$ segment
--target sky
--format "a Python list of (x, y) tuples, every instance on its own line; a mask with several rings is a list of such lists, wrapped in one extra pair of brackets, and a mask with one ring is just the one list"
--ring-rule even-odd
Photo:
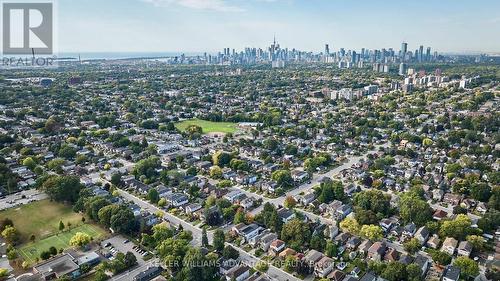
[(372, 49), (393, 48), (398, 51), (403, 41), (408, 42), (408, 50), (413, 51), (421, 45), (440, 52), (477, 52), (500, 53), (500, 0), (416, 0), (412, 1), (374, 0), (57, 0), (57, 12), (58, 50), (62, 52), (221, 52), (226, 47), (238, 50), (248, 47), (266, 48), (271, 44), (274, 35), (282, 47), (319, 52), (328, 44), (333, 51), (343, 48), (358, 50), (362, 48)]

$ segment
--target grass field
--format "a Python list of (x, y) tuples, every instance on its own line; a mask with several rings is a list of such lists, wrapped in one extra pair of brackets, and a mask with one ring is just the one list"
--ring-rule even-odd
[(187, 127), (191, 125), (195, 125), (200, 126), (203, 130), (203, 134), (210, 133), (234, 133), (237, 129), (237, 124), (229, 122), (215, 122), (198, 119), (190, 119), (188, 120), (182, 121), (175, 124), (176, 128), (182, 131), (184, 131)]
[(96, 240), (103, 237), (107, 234), (104, 230), (97, 226), (89, 224), (82, 224), (76, 227), (75, 227), (70, 230), (39, 240), (25, 244), (18, 249), (18, 253), (21, 255), (24, 260), (30, 263), (35, 263), (36, 258), (40, 257), (40, 253), (47, 250), (53, 246), (57, 249), (65, 249), (70, 247), (69, 242), (76, 232), (81, 232), (86, 233), (92, 237)]
[(37, 240), (48, 236), (59, 231), (59, 222), (62, 221), (66, 226), (68, 222), (75, 226), (82, 223), (81, 222), (82, 215), (73, 212), (71, 207), (66, 205), (48, 200), (44, 200), (35, 202), (18, 207), (5, 210), (0, 212), (0, 220), (7, 218), (12, 220), (16, 229), (20, 232), (21, 238), (21, 244), (29, 241), (29, 237), (34, 234)]

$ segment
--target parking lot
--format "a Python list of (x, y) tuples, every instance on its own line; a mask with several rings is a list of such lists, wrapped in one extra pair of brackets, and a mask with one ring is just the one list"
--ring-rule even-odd
[(14, 194), (8, 195), (5, 197), (0, 199), (0, 210), (2, 210), (26, 204), (31, 202), (36, 201), (42, 200), (48, 198), (47, 194), (44, 193), (34, 189), (30, 189), (30, 190), (21, 191), (21, 192)]
[(138, 245), (134, 244), (132, 241), (128, 241), (128, 239), (120, 235), (117, 235), (113, 237), (103, 241), (101, 244), (102, 247), (110, 252), (111, 256), (107, 257), (111, 260), (113, 260), (117, 253), (122, 252), (122, 253), (131, 252), (136, 256), (139, 267), (145, 264), (144, 257), (147, 253), (147, 251), (140, 249)]

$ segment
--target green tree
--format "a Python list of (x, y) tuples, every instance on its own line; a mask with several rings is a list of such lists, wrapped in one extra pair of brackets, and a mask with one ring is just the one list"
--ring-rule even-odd
[(62, 173), (62, 166), (64, 165), (65, 161), (65, 160), (60, 158), (57, 158), (53, 159), (48, 162), (47, 163), (47, 167), (51, 170), (55, 171), (58, 173)]
[(159, 207), (165, 207), (167, 204), (167, 202), (165, 198), (161, 198), (158, 202), (159, 203), (157, 203)]
[(57, 131), (58, 131), (61, 126), (57, 117), (55, 116), (50, 116), (45, 123), (45, 130), (49, 133), (51, 134), (56, 132)]
[(158, 156), (151, 156), (149, 157), (141, 160), (136, 163), (134, 167), (132, 172), (135, 177), (138, 178), (141, 176), (145, 176), (146, 178), (151, 179), (156, 178), (158, 175), (157, 168), (158, 170), (161, 166), (161, 162)]
[(30, 170), (34, 170), (34, 168), (35, 168), (37, 164), (36, 163), (33, 159), (32, 157), (28, 157), (24, 159), (22, 164), (30, 169)]
[(70, 240), (69, 243), (71, 246), (78, 247), (83, 247), (87, 245), (91, 242), (92, 238), (91, 236), (85, 233), (81, 232), (77, 232)]
[(318, 251), (323, 252), (326, 246), (326, 242), (327, 243), (323, 235), (323, 232), (319, 232), (318, 234), (313, 234), (311, 237), (310, 243), (310, 248)]
[(489, 208), (492, 208), (498, 211), (500, 211), (500, 186), (497, 186), (493, 187), (490, 199), (489, 198), (488, 204)]
[(137, 264), (137, 259), (135, 255), (132, 252), (128, 251), (127, 251), (125, 255), (124, 260), (126, 267), (129, 268)]
[(287, 188), (291, 187), (293, 182), (290, 171), (286, 170), (278, 170), (274, 172), (273, 172), (271, 176), (272, 180), (274, 180), (280, 187)]
[(419, 281), (423, 280), (422, 273), (420, 266), (414, 263), (407, 265), (406, 269), (408, 276), (408, 280), (411, 281)]
[(12, 226), (10, 227), (14, 226), (14, 225), (13, 221), (9, 218), (4, 218), (0, 223), (0, 232), (1, 232), (8, 226)]
[(157, 248), (158, 254), (161, 259), (166, 266), (170, 269), (175, 271), (179, 270), (182, 266), (182, 261), (188, 249), (188, 241), (182, 239), (168, 238), (160, 243)]
[(202, 245), (203, 247), (207, 247), (209, 244), (207, 234), (206, 228), (203, 228), (202, 231)]
[(433, 141), (432, 140), (428, 138), (424, 138), (422, 141), (422, 144), (427, 147), (431, 146), (433, 143)]
[(479, 273), (479, 267), (477, 263), (473, 260), (469, 258), (464, 256), (459, 256), (461, 257), (458, 257), (454, 260), (453, 265), (459, 268), (460, 268), (461, 276), (468, 278), (469, 277), (476, 277)]
[(255, 269), (258, 271), (262, 273), (267, 272), (267, 271), (269, 268), (269, 266), (267, 262), (263, 261), (260, 261), (256, 264)]
[(107, 227), (110, 227), (111, 225), (111, 217), (116, 213), (117, 213), (120, 208), (120, 206), (116, 204), (111, 204), (113, 205), (108, 205), (102, 208), (98, 211), (98, 218), (100, 223)]
[(377, 225), (364, 225), (361, 227), (360, 234), (360, 235), (372, 241), (376, 241), (382, 239), (383, 237), (383, 231), (381, 227)]
[(448, 254), (444, 252), (438, 251), (440, 250), (435, 250), (431, 249), (430, 251), (429, 249), (429, 254), (430, 254), (434, 262), (440, 265), (444, 266), (450, 264), (452, 257)]
[(80, 164), (78, 165), (86, 163), (88, 160), (88, 159), (86, 155), (79, 154), (81, 155), (77, 155), (75, 160), (75, 164)]
[(224, 248), (225, 241), (225, 237), (224, 232), (220, 229), (216, 229), (213, 235), (213, 245), (215, 250), (219, 252), (222, 252)]
[(158, 191), (154, 188), (152, 188), (148, 191), (147, 196), (147, 198), (151, 203), (156, 204), (160, 199)]
[(459, 240), (463, 240), (469, 233), (471, 229), (471, 221), (468, 216), (463, 214), (458, 214), (454, 220), (444, 221), (441, 226), (439, 232), (441, 237), (453, 237)]
[(471, 197), (479, 201), (486, 202), (490, 199), (491, 195), (491, 189), (489, 185), (484, 183), (473, 183), (470, 190)]
[(121, 186), (122, 184), (122, 175), (119, 173), (113, 173), (111, 177), (111, 183), (116, 186)]
[(170, 227), (165, 223), (161, 223), (156, 225), (152, 227), (152, 232), (153, 232), (152, 236), (155, 242), (155, 246), (162, 242), (161, 241), (165, 240), (174, 236), (174, 232), (172, 228)]
[(483, 237), (476, 235), (468, 235), (466, 238), (466, 240), (472, 244), (474, 252), (475, 251), (481, 251), (485, 249), (485, 241)]
[(43, 183), (42, 188), (49, 196), (52, 199), (56, 201), (64, 201), (73, 203), (77, 201), (79, 196), (79, 193), (83, 186), (80, 182), (80, 179), (76, 176), (54, 176), (49, 178)]
[(403, 219), (405, 223), (409, 223), (413, 222), (418, 226), (423, 226), (428, 222), (432, 220), (432, 215), (433, 211), (429, 204), (420, 198), (414, 193), (408, 192), (400, 196), (399, 205), (399, 209), (401, 218)]
[(65, 227), (64, 223), (61, 221), (59, 223), (59, 231), (63, 231)]
[(46, 260), (50, 258), (50, 256), (51, 256), (49, 251), (43, 251), (40, 253), (40, 257), (42, 260)]
[(306, 244), (310, 239), (311, 234), (308, 224), (298, 219), (292, 219), (283, 225), (281, 232), (281, 239), (287, 243), (292, 248), (296, 250), (301, 250)]
[(97, 221), (98, 219), (98, 212), (104, 207), (111, 204), (110, 203), (106, 198), (95, 196), (87, 199), (84, 204), (85, 212), (92, 220)]
[(237, 224), (246, 222), (245, 221), (245, 213), (242, 208), (239, 208), (236, 213), (234, 217), (233, 223), (236, 225)]
[(230, 154), (222, 151), (218, 151), (213, 154), (212, 159), (213, 165), (222, 167), (226, 167), (230, 163), (231, 159), (232, 158)]
[(382, 192), (378, 190), (366, 190), (356, 194), (354, 197), (354, 205), (362, 209), (367, 210), (372, 210), (375, 214), (388, 215), (390, 211), (390, 196), (386, 195)]
[(478, 221), (478, 226), (483, 232), (488, 233), (493, 232), (500, 223), (500, 211), (494, 210), (495, 209), (491, 209), (483, 215)]
[(110, 225), (112, 229), (118, 232), (129, 234), (136, 230), (137, 224), (138, 223), (133, 213), (130, 209), (126, 208), (120, 208), (117, 212), (112, 215), (110, 221)]
[(236, 249), (229, 245), (225, 246), (223, 251), (222, 254), (225, 259), (231, 259), (235, 260), (238, 259), (239, 255), (239, 253)]
[(350, 233), (355, 235), (359, 234), (361, 228), (357, 221), (353, 218), (346, 217), (343, 221), (341, 221), (339, 225), (342, 230), (342, 231)]
[(214, 179), (218, 179), (222, 177), (222, 169), (218, 166), (212, 166), (210, 169), (210, 177)]
[(77, 150), (74, 148), (66, 144), (65, 144), (63, 145), (62, 145), (58, 152), (58, 156), (64, 158), (69, 159), (73, 159), (76, 155)]
[(407, 276), (406, 268), (405, 265), (399, 262), (390, 262), (383, 271), (381, 276), (389, 281), (396, 281), (405, 280)]
[(204, 132), (203, 131), (202, 127), (192, 124), (194, 125), (190, 125), (185, 129), (186, 133), (187, 133), (192, 136), (195, 135), (200, 135)]
[(414, 253), (418, 252), (421, 247), (420, 241), (418, 239), (414, 238), (411, 239), (407, 241), (408, 242), (403, 243), (405, 250), (411, 254), (416, 254)]
[(326, 255), (331, 258), (334, 257), (336, 257), (338, 253), (338, 249), (335, 243), (334, 243), (330, 240), (328, 240), (326, 244), (325, 251), (325, 255)]
[(4, 230), (1, 232), (2, 236), (8, 243), (16, 245), (15, 244), (18, 242), (19, 238), (19, 233), (15, 227), (11, 226), (6, 226)]
[(276, 233), (282, 232), (281, 231), (283, 222), (282, 221), (282, 220), (278, 214), (276, 207), (272, 204), (268, 202), (266, 202), (263, 207), (263, 211), (260, 212), (255, 218), (256, 221), (263, 224), (264, 225), (272, 231)]

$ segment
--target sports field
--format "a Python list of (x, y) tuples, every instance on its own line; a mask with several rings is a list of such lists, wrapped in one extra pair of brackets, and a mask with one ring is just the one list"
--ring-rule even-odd
[(12, 220), (15, 228), (20, 232), (21, 244), (29, 241), (29, 237), (33, 234), (35, 235), (36, 241), (59, 231), (59, 222), (62, 221), (66, 226), (69, 222), (75, 226), (82, 223), (81, 222), (82, 215), (74, 212), (70, 206), (48, 200), (44, 200), (35, 202), (18, 207), (5, 210), (0, 212), (0, 220), (7, 218)]
[(192, 125), (196, 125), (202, 128), (204, 134), (209, 133), (234, 133), (237, 129), (237, 123), (225, 122), (215, 122), (198, 119), (190, 119), (179, 122), (175, 124), (176, 128), (182, 131), (184, 131), (188, 126)]
[(72, 237), (78, 232), (82, 232), (88, 234), (95, 240), (102, 238), (107, 234), (104, 230), (97, 226), (89, 224), (83, 224), (69, 230), (62, 232), (34, 242), (29, 242), (25, 244), (18, 249), (18, 252), (22, 258), (32, 264), (36, 262), (36, 258), (40, 258), (40, 253), (47, 250), (51, 247), (54, 246), (57, 250), (61, 249), (65, 249), (70, 247), (69, 242)]
[[(16, 247), (20, 256), (26, 261), (32, 264), (40, 257), (40, 253), (47, 250), (53, 246), (58, 250), (70, 247), (69, 242), (76, 232), (82, 232), (88, 234), (95, 240), (102, 238), (106, 235), (106, 231), (98, 226), (81, 222), (82, 215), (74, 212), (71, 206), (48, 200), (43, 200), (1, 211), (0, 214), (0, 220), (7, 218), (11, 219), (15, 227), (20, 234), (20, 239), (19, 246)], [(65, 231), (59, 231), (59, 223), (61, 220), (65, 226)], [(29, 238), (32, 234), (35, 235), (35, 241), (31, 242)], [(67, 226), (70, 222), (70, 227)]]

